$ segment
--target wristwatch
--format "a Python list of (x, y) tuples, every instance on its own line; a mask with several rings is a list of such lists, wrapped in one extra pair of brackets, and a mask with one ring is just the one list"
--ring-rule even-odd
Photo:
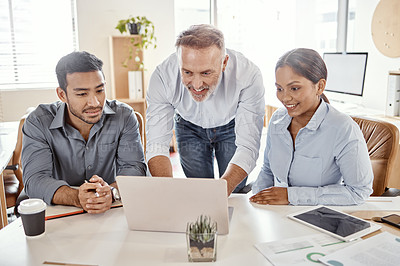
[(117, 200), (120, 201), (118, 200), (122, 200), (121, 199), (118, 189), (114, 187), (110, 186), (111, 190), (111, 191), (113, 202)]

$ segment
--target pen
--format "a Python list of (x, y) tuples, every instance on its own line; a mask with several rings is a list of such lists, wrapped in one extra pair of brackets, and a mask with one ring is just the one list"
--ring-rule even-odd
[[(99, 197), (98, 191), (97, 193), (95, 189), (90, 189), (92, 190), (88, 190), (91, 191), (95, 192), (95, 196), (98, 197)], [(85, 182), (85, 183), (89, 183), (86, 179)]]

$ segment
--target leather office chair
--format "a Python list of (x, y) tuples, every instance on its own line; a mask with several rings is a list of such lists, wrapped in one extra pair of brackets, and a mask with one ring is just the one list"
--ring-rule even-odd
[(390, 178), (395, 178), (394, 167), (399, 147), (399, 131), (397, 127), (390, 123), (382, 121), (358, 117), (352, 117), (355, 122), (359, 125), (366, 141), (374, 175), (373, 188), (373, 196), (381, 196), (387, 189), (388, 183)]
[(3, 173), (5, 192), (6, 200), (6, 204), (7, 208), (15, 206), (18, 197), (23, 188), (22, 172), (21, 163), (22, 139), (22, 127), (28, 114), (25, 114), (21, 119), (19, 125), (16, 146), (11, 160), (9, 164), (6, 168)]
[(145, 151), (145, 144), (144, 140), (145, 141), (144, 137), (145, 133), (144, 128), (144, 119), (143, 117), (139, 112), (135, 111), (135, 114), (139, 123), (139, 130), (142, 143), (144, 149)]

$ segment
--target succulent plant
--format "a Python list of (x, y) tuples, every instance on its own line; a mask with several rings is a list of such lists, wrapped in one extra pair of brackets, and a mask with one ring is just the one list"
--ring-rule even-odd
[(197, 218), (196, 222), (190, 223), (189, 222), (187, 230), (190, 238), (190, 239), (199, 242), (205, 243), (209, 242), (214, 239), (216, 231), (217, 231), (217, 223), (212, 221), (210, 217), (208, 216), (201, 215)]

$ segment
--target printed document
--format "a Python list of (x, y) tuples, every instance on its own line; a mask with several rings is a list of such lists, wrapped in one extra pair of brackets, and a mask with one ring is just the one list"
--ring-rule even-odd
[(342, 266), (342, 265), (361, 266), (392, 266), (390, 265), (397, 266), (400, 262), (400, 237), (387, 232), (384, 232), (361, 241), (359, 241), (353, 245), (337, 251), (319, 259), (322, 262), (327, 265)]
[(332, 253), (337, 250), (348, 246), (358, 241), (346, 242), (325, 234), (321, 233), (320, 234), (308, 235), (308, 236), (285, 239), (277, 241), (267, 242), (254, 245), (273, 265), (311, 265), (320, 264), (319, 259), (328, 254)]

